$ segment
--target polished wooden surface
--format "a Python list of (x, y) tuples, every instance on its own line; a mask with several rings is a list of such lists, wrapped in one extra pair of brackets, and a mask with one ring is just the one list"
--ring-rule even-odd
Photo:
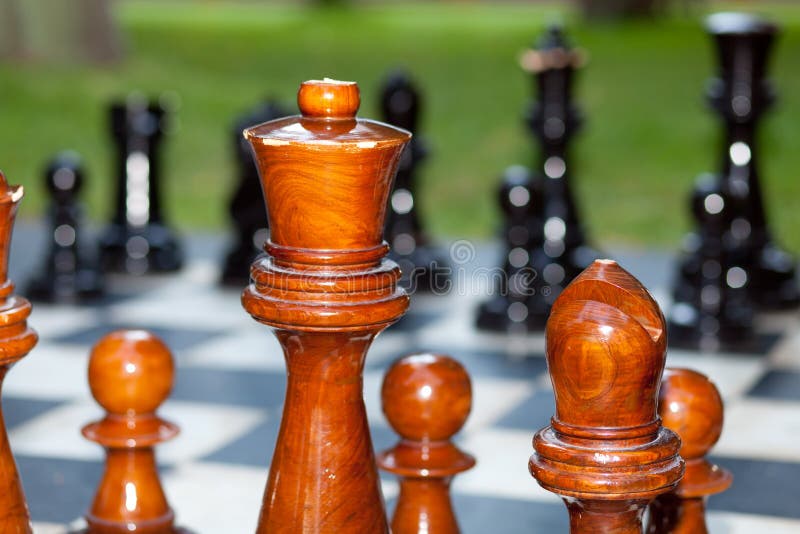
[(708, 532), (705, 522), (705, 501), (708, 496), (724, 491), (732, 484), (732, 474), (709, 461), (705, 457), (720, 437), (723, 424), (723, 403), (717, 388), (706, 376), (688, 369), (666, 369), (659, 395), (659, 413), (665, 426), (675, 431), (682, 440), (680, 452), (686, 463), (686, 474), (672, 493), (660, 496), (650, 505), (650, 519), (647, 532), (651, 534), (704, 534)]
[(389, 532), (363, 399), (363, 367), (368, 347), (378, 333), (404, 314), (409, 298), (397, 284), (400, 274), (396, 265), (384, 258), (389, 249), (382, 238), (387, 199), (403, 148), (410, 138), (410, 133), (378, 122), (355, 118), (360, 99), (356, 83), (323, 79), (303, 83), (297, 97), (302, 115), (271, 121), (245, 130), (244, 135), (251, 144), (259, 170), (269, 218), (270, 240), (265, 245), (266, 256), (252, 264), (251, 283), (242, 294), (243, 306), (257, 320), (272, 327), (283, 349), (287, 367), (286, 401), (257, 529), (258, 533), (374, 533)]
[(132, 532), (148, 534), (180, 532), (173, 527), (174, 515), (168, 503), (160, 482), (155, 458), (154, 445), (172, 438), (178, 433), (178, 428), (173, 424), (160, 418), (155, 411), (168, 397), (174, 383), (174, 364), (169, 350), (161, 340), (148, 332), (139, 330), (121, 330), (106, 335), (95, 346), (90, 357), (88, 375), (92, 395), (107, 413), (103, 419), (85, 426), (82, 433), (86, 438), (103, 446), (107, 453), (105, 470), (92, 505), (86, 516), (88, 527), (87, 532), (93, 534), (119, 534)]
[(400, 492), (391, 525), (393, 534), (456, 534), (460, 530), (450, 501), (449, 488), (453, 476), (474, 466), (476, 461), (472, 456), (459, 450), (450, 440), (464, 425), (471, 409), (472, 396), (470, 379), (464, 367), (454, 359), (443, 355), (422, 353), (406, 356), (394, 362), (385, 376), (381, 393), (383, 411), (393, 429), (400, 435), (401, 439), (394, 447), (378, 455), (378, 463), (381, 468), (398, 476), (400, 480)]
[[(4, 176), (0, 172), (0, 387), (10, 368), (30, 351), (38, 340), (37, 333), (27, 326), (27, 318), (31, 312), (31, 305), (26, 299), (12, 295), (15, 286), (8, 278), (8, 258), (12, 230), (17, 209), (23, 195), (22, 186), (9, 186)], [(0, 532), (11, 534), (32, 533), (30, 517), (17, 468), (9, 443), (2, 411), (0, 411)]]
[(657, 413), (657, 396), (666, 357), (666, 330), (663, 316), (656, 302), (636, 279), (612, 260), (597, 260), (571, 283), (555, 301), (546, 329), (546, 356), (556, 402), (556, 412), (549, 427), (541, 430), (534, 437), (534, 452), (529, 463), (530, 472), (544, 488), (563, 497), (569, 510), (572, 533), (642, 533), (642, 513), (649, 501), (675, 487), (684, 471), (683, 461), (678, 455), (680, 441), (673, 431), (663, 428)]

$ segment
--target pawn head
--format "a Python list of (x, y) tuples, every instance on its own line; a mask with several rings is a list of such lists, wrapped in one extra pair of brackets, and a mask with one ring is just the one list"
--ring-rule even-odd
[(688, 460), (702, 457), (707, 454), (720, 437), (723, 423), (723, 402), (715, 385), (705, 375), (688, 369), (672, 368), (665, 371), (659, 395), (659, 412), (664, 426), (674, 431), (681, 439), (682, 445), (680, 451), (681, 456)]
[(168, 397), (174, 382), (174, 364), (169, 348), (158, 337), (144, 330), (119, 330), (104, 336), (93, 348), (89, 363), (89, 384), (94, 398), (107, 412), (117, 415), (136, 415), (153, 413)]
[(448, 439), (461, 429), (465, 422), (471, 409), (472, 394), (469, 375), (460, 363), (449, 357), (436, 354), (423, 353), (406, 356), (394, 362), (385, 376), (381, 393), (383, 411), (393, 429), (405, 439), (416, 441), (442, 441)]

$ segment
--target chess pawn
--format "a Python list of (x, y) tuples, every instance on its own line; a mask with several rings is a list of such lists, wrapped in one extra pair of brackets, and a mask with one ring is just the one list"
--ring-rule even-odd
[(174, 363), (168, 347), (158, 338), (147, 331), (135, 330), (119, 330), (106, 335), (95, 345), (90, 356), (88, 373), (90, 389), (94, 398), (106, 412), (105, 418), (84, 427), (82, 433), (86, 438), (103, 446), (106, 451), (106, 466), (93, 503), (86, 516), (88, 534), (120, 534), (134, 531), (146, 534), (159, 534), (185, 532), (174, 527), (174, 514), (168, 503), (159, 478), (154, 449), (155, 444), (174, 438), (180, 431), (176, 425), (159, 417), (155, 412), (169, 395), (174, 383)]
[[(0, 172), (0, 325), (0, 386), (11, 367), (25, 356), (34, 346), (38, 339), (36, 332), (27, 326), (27, 319), (31, 311), (31, 304), (24, 298), (13, 295), (14, 285), (8, 278), (8, 259), (12, 230), (18, 206), (23, 196), (23, 186), (9, 186), (4, 176)], [(29, 513), (22, 486), (10, 445), (0, 407), (0, 508), (2, 515), (0, 522), (0, 531), (17, 534), (32, 534), (32, 529)]]
[(261, 194), (261, 188), (257, 168), (248, 142), (240, 134), (245, 128), (272, 120), (287, 115), (275, 100), (269, 99), (253, 110), (236, 120), (232, 133), (238, 183), (229, 205), (229, 213), (235, 229), (234, 241), (225, 258), (222, 270), (221, 283), (227, 286), (242, 287), (248, 283), (250, 266), (255, 259), (262, 251), (262, 247), (268, 236), (267, 216)]
[[(734, 200), (728, 192), (719, 188), (717, 183), (708, 177), (700, 177), (692, 196), (692, 209), (698, 230), (687, 239), (685, 256), (682, 263), (674, 293), (674, 300), (669, 312), (670, 344), (680, 347), (698, 348), (702, 350), (741, 350), (750, 347), (755, 343), (753, 310), (748, 289), (749, 277), (744, 265), (735, 263), (735, 255), (731, 253), (731, 216), (735, 211)], [(692, 284), (682, 283), (687, 280), (692, 280)]]
[(171, 229), (166, 225), (162, 211), (161, 194), (161, 151), (166, 125), (169, 119), (168, 107), (160, 103), (149, 103), (138, 95), (132, 95), (124, 102), (114, 102), (110, 108), (111, 127), (116, 149), (116, 162), (117, 182), (115, 212), (110, 223), (100, 237), (100, 252), (104, 270), (138, 274), (153, 272), (175, 271), (182, 266), (183, 255), (179, 242)]
[(504, 222), (502, 232), (505, 254), (502, 271), (495, 281), (494, 293), (490, 299), (480, 305), (476, 323), (479, 329), (516, 333), (524, 333), (528, 328), (529, 305), (536, 305), (527, 299), (535, 289), (534, 285), (537, 274), (530, 266), (536, 243), (541, 243), (541, 224), (537, 215), (543, 201), (540, 181), (524, 166), (513, 166), (506, 169), (502, 179), (498, 197), (503, 214)]
[(51, 232), (50, 249), (40, 274), (31, 280), (27, 292), (32, 300), (51, 302), (79, 302), (99, 298), (103, 292), (103, 282), (101, 270), (88, 258), (81, 246), (83, 207), (77, 200), (77, 196), (82, 188), (84, 177), (84, 170), (78, 155), (72, 152), (61, 152), (48, 165), (45, 175), (46, 186), (50, 196), (50, 204), (48, 210)]
[(565, 289), (553, 305), (546, 332), (546, 356), (556, 404), (551, 426), (537, 432), (533, 440), (534, 452), (529, 461), (529, 470), (543, 488), (562, 496), (569, 511), (571, 534), (610, 532), (617, 534), (642, 534), (642, 513), (653, 498), (674, 488), (683, 474), (683, 462), (678, 454), (680, 441), (674, 432), (663, 427), (657, 412), (657, 397), (666, 357), (666, 325), (658, 305), (637, 280), (611, 260), (597, 260)]
[(708, 534), (705, 519), (705, 502), (708, 496), (724, 491), (731, 485), (733, 477), (730, 472), (712, 463), (705, 457), (720, 437), (723, 423), (723, 403), (717, 388), (706, 376), (692, 370), (676, 368), (665, 371), (659, 395), (659, 413), (664, 426), (676, 432), (681, 440), (680, 453), (686, 463), (686, 470), (683, 478), (673, 492), (659, 496), (650, 504), (648, 534)]
[(325, 79), (303, 82), (297, 95), (301, 115), (271, 121), (245, 130), (244, 134), (254, 151), (269, 216), (270, 237), (264, 247), (266, 254), (252, 265), (252, 281), (242, 294), (243, 306), (254, 319), (271, 327), (283, 348), (287, 367), (286, 401), (257, 529), (257, 533), (338, 532), (389, 533), (363, 398), (363, 368), (367, 351), (375, 336), (406, 313), (409, 296), (397, 285), (400, 275), (397, 265), (385, 258), (389, 248), (382, 238), (389, 191), (403, 150), (410, 137), (409, 132), (378, 122), (355, 118), (361, 100), (356, 83)]
[(418, 136), (418, 121), (421, 109), (421, 97), (418, 89), (404, 72), (396, 72), (388, 78), (383, 86), (381, 101), (383, 121), (411, 132), (415, 135), (402, 155), (388, 207), (385, 230), (385, 237), (391, 246), (390, 257), (398, 263), (402, 272), (401, 284), (408, 289), (433, 292), (446, 290), (450, 273), (447, 261), (430, 246), (419, 217), (417, 198), (417, 167), (427, 157), (428, 151), (423, 139)]
[(381, 396), (383, 409), (389, 423), (401, 438), (396, 446), (378, 455), (378, 464), (383, 470), (396, 474), (400, 479), (400, 492), (391, 526), (393, 534), (421, 534), (430, 532), (440, 534), (457, 534), (459, 530), (450, 499), (449, 488), (453, 476), (475, 466), (475, 458), (459, 450), (450, 440), (463, 426), (471, 409), (471, 386), (469, 376), (461, 364), (449, 357), (435, 354), (414, 354), (400, 359), (393, 363), (384, 379)]
[(579, 131), (583, 122), (583, 115), (573, 101), (573, 81), (576, 70), (584, 64), (584, 52), (570, 46), (560, 26), (551, 26), (537, 44), (523, 55), (521, 62), (523, 69), (532, 74), (537, 96), (527, 112), (527, 123), (538, 144), (539, 158), (537, 172), (541, 177), (544, 198), (539, 215), (543, 240), (530, 249), (532, 258), (531, 267), (537, 272), (536, 289), (527, 301), (528, 314), (527, 323), (530, 330), (540, 330), (544, 327), (552, 304), (565, 286), (600, 256), (597, 251), (588, 246), (572, 191), (569, 153), (569, 146), (574, 134)]
[(735, 199), (737, 208), (731, 220), (732, 252), (748, 273), (750, 281), (748, 289), (753, 302), (762, 309), (785, 309), (800, 306), (800, 295), (794, 258), (775, 243), (767, 222), (758, 169), (757, 129), (762, 116), (775, 102), (775, 92), (766, 74), (769, 57), (778, 29), (776, 25), (750, 14), (736, 13), (718, 13), (707, 18), (706, 27), (715, 42), (719, 68), (718, 74), (709, 85), (707, 93), (708, 101), (724, 122), (722, 154), (722, 167), (718, 179)]

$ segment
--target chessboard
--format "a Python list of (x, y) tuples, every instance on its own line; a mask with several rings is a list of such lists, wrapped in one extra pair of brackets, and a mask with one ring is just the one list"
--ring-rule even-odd
[[(104, 333), (121, 328), (148, 328), (171, 346), (177, 366), (176, 385), (161, 415), (181, 425), (181, 436), (157, 448), (163, 483), (180, 525), (207, 534), (253, 532), (280, 420), (285, 387), (284, 363), (280, 347), (267, 328), (254, 322), (240, 306), (240, 290), (221, 288), (218, 281), (225, 240), (219, 236), (193, 236), (186, 240), (189, 260), (181, 272), (170, 275), (110, 278), (108, 297), (97, 306), (83, 307), (36, 304), (29, 321), (41, 337), (34, 350), (13, 368), (6, 379), (3, 400), (7, 427), (37, 533), (63, 532), (81, 525), (81, 517), (91, 503), (103, 466), (103, 449), (80, 436), (81, 426), (102, 416), (88, 389), (86, 368), (91, 347)], [(477, 457), (477, 466), (453, 480), (453, 500), (463, 533), (568, 532), (566, 508), (555, 496), (540, 489), (527, 470), (533, 432), (548, 424), (555, 406), (545, 364), (543, 335), (513, 336), (484, 333), (474, 328), (475, 310), (488, 289), (474, 278), (476, 267), (493, 266), (501, 249), (493, 244), (481, 244), (470, 257), (454, 262), (453, 283), (447, 295), (414, 295), (408, 316), (379, 336), (369, 353), (365, 375), (365, 396), (375, 450), (387, 448), (397, 440), (380, 411), (379, 391), (384, 371), (396, 357), (417, 351), (445, 353), (463, 362), (473, 379), (473, 410), (458, 438), (459, 447)], [(764, 348), (758, 353), (714, 354), (669, 350), (668, 365), (695, 368), (714, 379), (726, 401), (725, 427), (712, 459), (735, 474), (732, 489), (709, 500), (709, 528), (716, 533), (800, 533), (797, 482), (800, 476), (800, 315), (791, 313), (766, 317), (758, 325)], [(663, 306), (668, 304), (668, 286), (675, 262), (669, 253), (614, 250), (609, 254), (647, 286)], [(42, 249), (29, 225), (21, 224), (13, 238), (11, 276), (22, 288)], [(384, 473), (384, 494), (391, 511), (397, 492), (397, 482)]]

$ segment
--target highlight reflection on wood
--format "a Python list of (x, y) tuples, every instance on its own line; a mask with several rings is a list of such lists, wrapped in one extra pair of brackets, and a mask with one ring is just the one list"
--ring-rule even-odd
[(301, 114), (251, 127), (243, 133), (253, 148), (269, 213), (270, 240), (265, 245), (266, 256), (253, 263), (252, 281), (243, 294), (243, 306), (257, 320), (272, 327), (283, 348), (287, 367), (287, 389), (284, 411), (258, 525), (258, 533), (302, 533), (389, 532), (366, 416), (362, 388), (365, 354), (376, 334), (401, 317), (408, 305), (408, 296), (396, 285), (400, 274), (396, 265), (384, 258), (389, 249), (382, 237), (387, 199), (402, 151), (411, 134), (378, 122), (355, 118), (360, 99), (356, 83), (327, 80), (303, 82), (297, 97)]
[(657, 395), (666, 357), (666, 330), (663, 316), (655, 301), (637, 280), (613, 261), (597, 260), (572, 282), (555, 301), (546, 329), (547, 364), (554, 390), (556, 409), (551, 425), (535, 434), (534, 451), (529, 463), (530, 472), (544, 488), (563, 497), (569, 511), (571, 532), (575, 534), (604, 533), (630, 534), (642, 532), (642, 516), (646, 506), (657, 495), (668, 492), (678, 483), (684, 468), (678, 453), (680, 441), (673, 431), (663, 428), (657, 414)]

